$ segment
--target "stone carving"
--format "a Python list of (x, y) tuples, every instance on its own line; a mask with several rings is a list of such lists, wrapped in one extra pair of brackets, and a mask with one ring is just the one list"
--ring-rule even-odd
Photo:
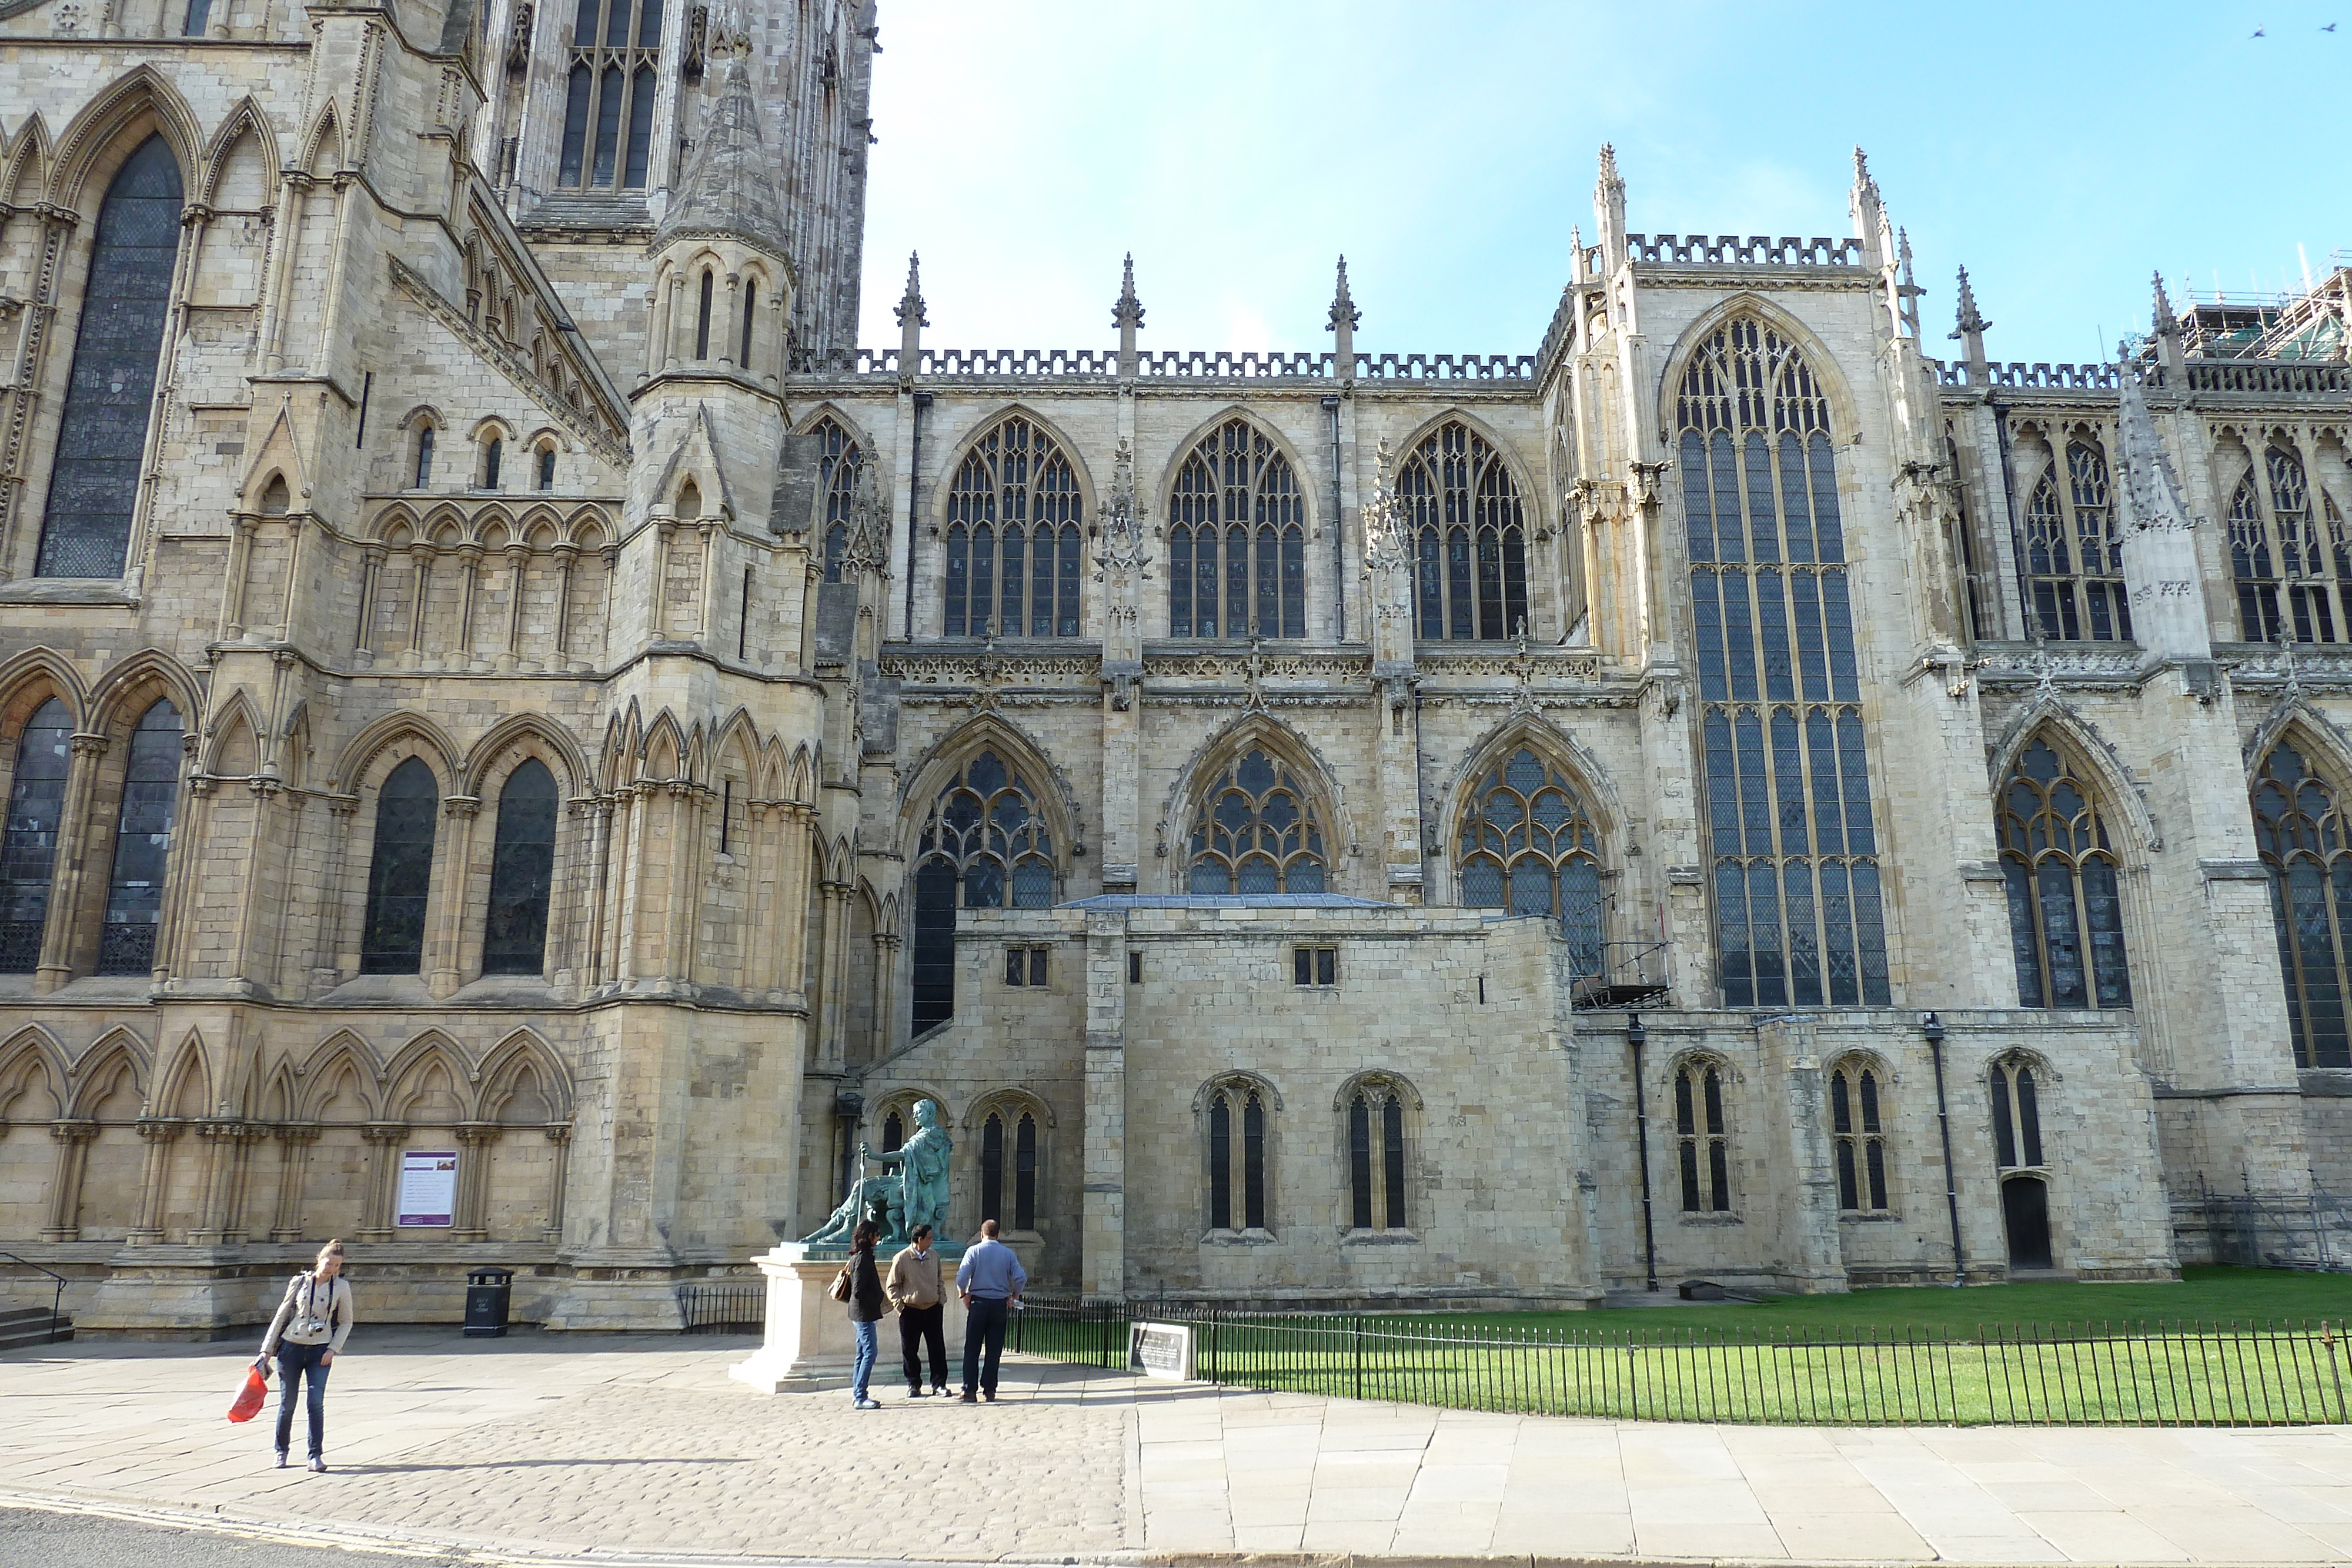
[(929, 1224), (937, 1234), (946, 1222), (949, 1201), (951, 1138), (940, 1124), (938, 1104), (925, 1098), (912, 1107), (917, 1131), (896, 1151), (875, 1151), (861, 1142), (860, 1158), (899, 1169), (863, 1179), (820, 1228), (803, 1239), (808, 1244), (848, 1240), (858, 1220), (870, 1218), (882, 1227), (881, 1246), (904, 1246), (915, 1227)]
[(1131, 439), (1120, 436), (1114, 456), (1113, 475), (1103, 518), (1102, 547), (1096, 558), (1097, 568), (1093, 580), (1103, 581), (1108, 572), (1133, 570), (1148, 577), (1152, 558), (1143, 552), (1142, 506), (1137, 497)]
[(1411, 554), (1402, 514), (1393, 492), (1394, 460), (1389, 444), (1383, 439), (1377, 447), (1375, 491), (1369, 504), (1362, 509), (1366, 571), (1375, 574), (1409, 566)]

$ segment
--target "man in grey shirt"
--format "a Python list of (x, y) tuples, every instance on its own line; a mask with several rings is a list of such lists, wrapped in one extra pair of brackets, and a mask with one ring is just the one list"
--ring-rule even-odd
[(981, 1225), (982, 1239), (964, 1254), (955, 1280), (967, 1312), (961, 1402), (972, 1404), (980, 1397), (995, 1401), (1009, 1303), (1017, 1303), (1026, 1282), (1026, 1273), (1013, 1250), (999, 1239), (999, 1222), (989, 1218)]

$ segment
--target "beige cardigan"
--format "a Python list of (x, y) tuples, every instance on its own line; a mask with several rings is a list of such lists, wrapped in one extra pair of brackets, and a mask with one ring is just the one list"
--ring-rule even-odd
[(316, 1299), (311, 1291), (313, 1274), (307, 1272), (293, 1276), (266, 1335), (259, 1354), (265, 1356), (274, 1354), (281, 1342), (308, 1345), (324, 1343), (338, 1355), (343, 1349), (353, 1324), (353, 1298), (349, 1281), (338, 1273), (324, 1301), (316, 1302), (310, 1314), (326, 1318), (330, 1328), (324, 1333), (306, 1333), (299, 1327), (300, 1307)]
[(918, 1259), (912, 1246), (903, 1249), (893, 1258), (885, 1289), (892, 1305), (902, 1312), (909, 1308), (924, 1309), (939, 1305), (942, 1299), (942, 1285), (940, 1258), (935, 1245), (927, 1259)]

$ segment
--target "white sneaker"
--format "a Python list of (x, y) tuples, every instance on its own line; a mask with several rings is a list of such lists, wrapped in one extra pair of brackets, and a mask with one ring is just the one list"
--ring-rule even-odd
[(870, 1398), (866, 1398), (854, 1401), (854, 1408), (860, 1410), (874, 1410), (881, 1408), (880, 1403)]

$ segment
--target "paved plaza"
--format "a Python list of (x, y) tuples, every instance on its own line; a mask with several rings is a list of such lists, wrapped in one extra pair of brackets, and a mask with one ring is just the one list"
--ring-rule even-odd
[(0, 1355), (0, 1501), (86, 1508), (142, 1520), (188, 1518), (304, 1539), (486, 1552), (492, 1561), (688, 1562), (777, 1558), (1099, 1560), (1311, 1552), (1399, 1557), (1993, 1563), (2331, 1562), (2352, 1557), (2352, 1428), (2258, 1431), (1722, 1427), (1509, 1416), (1160, 1384), (1050, 1363), (1008, 1360), (1003, 1400), (990, 1407), (886, 1395), (883, 1411), (855, 1415), (839, 1391), (765, 1398), (725, 1376), (751, 1346), (741, 1339), (536, 1335), (468, 1343), (448, 1330), (373, 1329), (334, 1370), (327, 1476), (267, 1469), (269, 1426), (222, 1420), (250, 1345), (77, 1344)]

